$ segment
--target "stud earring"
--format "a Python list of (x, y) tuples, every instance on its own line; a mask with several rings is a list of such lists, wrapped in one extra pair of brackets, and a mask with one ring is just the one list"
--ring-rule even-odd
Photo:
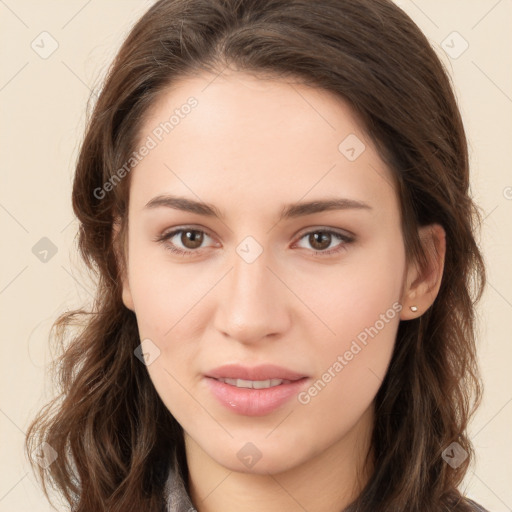
[(413, 305), (414, 306), (410, 306), (410, 310), (413, 312), (417, 312), (418, 311), (418, 307)]

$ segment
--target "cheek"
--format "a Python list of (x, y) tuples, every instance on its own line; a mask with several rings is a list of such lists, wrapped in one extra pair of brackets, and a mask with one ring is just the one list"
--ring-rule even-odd
[(357, 280), (352, 294), (348, 280), (345, 292), (331, 295), (334, 305), (326, 302), (320, 311), (325, 322), (333, 332), (329, 332), (317, 325), (311, 337), (314, 343), (315, 357), (315, 372), (319, 382), (311, 392), (311, 397), (322, 394), (322, 398), (318, 400), (318, 406), (322, 403), (326, 406), (325, 413), (330, 410), (328, 403), (339, 403), (353, 412), (362, 412), (373, 399), (384, 377), (393, 352), (399, 321), (401, 306), (397, 299), (399, 295), (391, 293), (386, 286), (379, 288), (377, 283)]
[(393, 284), (394, 280), (386, 277), (375, 279), (367, 273), (352, 272), (346, 276), (344, 287), (329, 288), (328, 292), (332, 302), (323, 299), (323, 303), (318, 302), (322, 317), (335, 333), (325, 333), (326, 329), (320, 325), (312, 335), (310, 350), (314, 351), (315, 376), (310, 386), (298, 396), (298, 408), (305, 422), (304, 430), (322, 431), (322, 439), (315, 437), (311, 450), (315, 452), (321, 450), (326, 442), (332, 442), (349, 432), (371, 405), (385, 377), (394, 349), (401, 307), (399, 301), (399, 287)]
[(302, 318), (307, 320), (314, 331), (314, 338), (319, 347), (326, 349), (319, 351), (332, 355), (332, 349), (345, 350), (353, 339), (358, 337), (364, 342), (365, 332), (375, 326), (382, 333), (382, 337), (393, 339), (399, 319), (401, 291), (405, 258), (401, 251), (384, 244), (376, 245), (370, 249), (361, 250), (340, 264), (316, 269), (314, 273), (303, 272), (293, 279), (296, 292), (315, 315), (305, 313)]
[(315, 288), (303, 286), (302, 290), (311, 309), (317, 311), (322, 323), (310, 315), (312, 328), (308, 335), (314, 341), (317, 383), (304, 398), (304, 403), (315, 400), (319, 408), (319, 414), (329, 414), (332, 404), (337, 403), (346, 411), (338, 414), (345, 414), (349, 410), (356, 414), (365, 410), (373, 399), (386, 373), (394, 348), (402, 307), (399, 303), (405, 257), (400, 251), (382, 243), (381, 249), (363, 254), (352, 264), (341, 267), (315, 280)]
[(205, 272), (204, 278), (193, 269), (193, 265), (182, 265), (170, 262), (163, 253), (145, 248), (141, 245), (130, 252), (130, 284), (140, 339), (149, 339), (156, 345), (159, 355), (147, 368), (148, 372), (157, 392), (167, 407), (178, 421), (191, 421), (191, 418), (201, 417), (202, 412), (200, 408), (195, 409), (195, 404), (188, 391), (193, 384), (191, 378), (196, 378), (200, 371), (196, 364), (200, 359), (200, 341), (205, 319), (205, 295), (218, 278), (211, 275), (213, 271)]
[(193, 310), (207, 290), (208, 279), (206, 283), (198, 273), (198, 268), (193, 265), (181, 264), (171, 260), (163, 247), (155, 247), (156, 242), (137, 241), (137, 236), (142, 237), (136, 232), (132, 237), (133, 243), (130, 247), (129, 274), (130, 288), (139, 327), (142, 336), (163, 340), (172, 334), (174, 326), (178, 326), (182, 322), (189, 323), (190, 314), (194, 314)]

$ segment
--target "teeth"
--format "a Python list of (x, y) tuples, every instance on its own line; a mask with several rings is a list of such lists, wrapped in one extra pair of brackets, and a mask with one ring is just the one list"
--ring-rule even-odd
[(227, 384), (241, 388), (264, 389), (277, 386), (283, 383), (289, 383), (292, 381), (281, 379), (272, 379), (261, 381), (255, 381), (239, 379), (227, 379), (229, 378), (222, 379), (218, 379), (218, 380)]

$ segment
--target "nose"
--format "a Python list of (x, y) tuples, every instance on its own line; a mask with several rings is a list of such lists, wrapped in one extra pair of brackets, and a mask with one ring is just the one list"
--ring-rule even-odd
[(232, 268), (221, 284), (215, 319), (215, 328), (224, 335), (245, 344), (253, 344), (268, 338), (275, 338), (286, 331), (290, 324), (290, 315), (289, 306), (292, 294), (282, 282), (287, 280), (282, 277), (278, 278), (279, 273), (268, 257), (265, 250), (255, 260), (249, 263), (236, 253), (232, 260)]

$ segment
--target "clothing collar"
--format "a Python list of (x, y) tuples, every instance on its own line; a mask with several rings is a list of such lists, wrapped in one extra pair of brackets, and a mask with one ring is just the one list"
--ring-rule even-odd
[(176, 456), (174, 456), (166, 483), (165, 488), (166, 503), (167, 505), (166, 512), (197, 512), (188, 494), (182, 477), (180, 471)]

